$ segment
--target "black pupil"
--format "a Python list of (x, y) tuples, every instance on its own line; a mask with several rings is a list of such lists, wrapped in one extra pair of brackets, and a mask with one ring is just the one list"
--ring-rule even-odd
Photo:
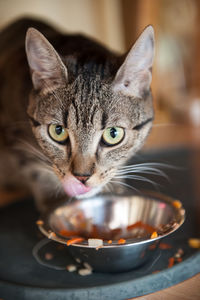
[(118, 133), (119, 132), (115, 129), (117, 128), (111, 128), (110, 131), (110, 135), (113, 139), (116, 138), (116, 137)]
[(55, 127), (55, 131), (57, 135), (60, 135), (61, 134), (63, 129), (62, 126), (58, 125)]

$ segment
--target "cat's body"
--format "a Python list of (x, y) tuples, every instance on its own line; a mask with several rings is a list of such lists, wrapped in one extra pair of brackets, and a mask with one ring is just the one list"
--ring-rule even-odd
[[(55, 202), (68, 195), (88, 196), (97, 192), (116, 174), (117, 168), (121, 165), (133, 154), (140, 149), (151, 127), (153, 116), (152, 97), (149, 89), (151, 80), (150, 70), (152, 66), (153, 48), (153, 37), (152, 28), (147, 29), (137, 46), (129, 54), (124, 62), (124, 57), (117, 56), (95, 42), (80, 35), (63, 35), (43, 23), (24, 19), (15, 23), (0, 33), (0, 186), (24, 186), (32, 191), (41, 210), (48, 209), (51, 201)], [(143, 41), (151, 48), (146, 58), (142, 60), (139, 56), (139, 51), (144, 53), (144, 49), (140, 49)], [(26, 40), (26, 52), (24, 47), (26, 30), (31, 26), (41, 31), (49, 41), (51, 45), (34, 29), (29, 30)], [(133, 58), (139, 59), (139, 64), (135, 68)], [(132, 81), (131, 65), (134, 76)], [(30, 69), (32, 77), (31, 83)]]

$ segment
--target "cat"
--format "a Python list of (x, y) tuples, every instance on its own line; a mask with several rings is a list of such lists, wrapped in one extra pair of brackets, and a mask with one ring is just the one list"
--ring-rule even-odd
[(69, 197), (75, 196), (79, 198), (89, 197), (103, 190), (115, 176), (122, 165), (141, 148), (152, 126), (154, 113), (151, 89), (152, 67), (154, 55), (154, 31), (151, 25), (146, 27), (128, 53), (124, 55), (117, 55), (95, 41), (81, 35), (64, 35), (55, 30), (50, 26), (40, 21), (27, 19), (21, 19), (4, 29), (0, 34), (0, 132), (0, 177), (1, 187), (14, 187), (18, 186), (31, 191), (36, 201), (36, 205), (41, 212), (47, 211), (52, 205)]

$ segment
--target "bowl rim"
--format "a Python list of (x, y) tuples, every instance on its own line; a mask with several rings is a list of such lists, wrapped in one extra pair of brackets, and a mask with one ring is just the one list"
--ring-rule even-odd
[[(98, 247), (94, 246), (88, 246), (87, 239), (82, 242), (69, 245), (69, 247), (76, 247), (91, 248), (98, 249), (96, 248), (105, 249), (123, 247), (128, 247), (133, 246), (153, 243), (166, 237), (180, 228), (180, 226), (184, 223), (185, 219), (185, 210), (180, 200), (171, 197), (158, 192), (146, 191), (140, 191), (140, 194), (134, 193), (136, 194), (124, 193), (123, 194), (105, 193), (95, 195), (95, 197), (104, 196), (127, 197), (131, 197), (138, 196), (142, 198), (147, 198), (158, 201), (162, 201), (169, 204), (176, 212), (178, 221), (177, 219), (174, 227), (172, 227), (168, 232), (158, 236), (154, 238), (138, 238), (126, 239), (126, 242), (123, 244), (117, 244), (117, 241), (110, 244), (105, 244), (102, 238), (103, 245)], [(36, 223), (39, 229), (47, 238), (60, 243), (67, 245), (67, 241), (72, 238), (62, 237), (54, 232), (49, 225), (48, 220), (48, 216), (59, 207), (65, 206), (63, 205), (58, 205), (52, 209), (46, 214), (42, 216)], [(178, 208), (173, 205), (174, 201), (177, 201), (182, 205)], [(82, 200), (77, 199), (78, 201), (82, 201)], [(87, 199), (83, 199), (83, 201), (86, 200)]]

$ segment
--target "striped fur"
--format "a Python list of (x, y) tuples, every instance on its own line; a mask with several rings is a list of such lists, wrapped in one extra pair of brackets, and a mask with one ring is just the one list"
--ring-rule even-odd
[[(34, 20), (22, 19), (11, 25), (0, 33), (0, 129), (1, 133), (0, 138), (0, 178), (1, 186), (20, 186), (28, 188), (34, 194), (38, 206), (40, 210), (48, 209), (54, 201), (60, 201), (65, 196), (60, 182), (67, 173), (91, 174), (88, 184), (98, 190), (106, 185), (114, 175), (119, 165), (123, 164), (132, 155), (141, 148), (152, 125), (153, 115), (152, 97), (150, 90), (144, 93), (143, 98), (133, 97), (120, 92), (113, 92), (113, 83), (117, 72), (126, 56), (118, 56), (108, 50), (94, 41), (80, 35), (63, 35), (44, 23)], [(30, 73), (24, 48), (25, 34), (29, 27), (34, 27), (43, 33), (59, 54), (62, 62), (66, 68), (68, 76), (67, 82), (61, 85), (45, 84), (41, 91), (33, 90)], [(101, 138), (104, 128), (119, 126), (125, 128), (125, 137), (122, 143), (113, 147), (107, 147), (101, 144)], [(48, 135), (47, 128), (50, 123), (63, 125), (69, 132), (69, 139), (65, 145), (61, 145), (53, 141)]]

